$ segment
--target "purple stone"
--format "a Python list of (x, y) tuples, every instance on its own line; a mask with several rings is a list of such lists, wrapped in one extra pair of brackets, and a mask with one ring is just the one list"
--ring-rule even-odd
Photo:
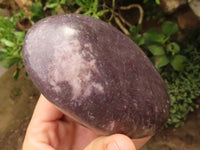
[(75, 14), (68, 14), (49, 17), (42, 20), (35, 24), (28, 32), (25, 39), (23, 50), (24, 63), (28, 73), (32, 80), (44, 96), (62, 110), (65, 114), (69, 116), (79, 123), (93, 130), (98, 133), (105, 135), (116, 133), (121, 133), (133, 138), (138, 138), (153, 135), (167, 120), (169, 113), (169, 107), (170, 101), (166, 86), (163, 80), (148, 58), (137, 45), (132, 42), (129, 38), (113, 27), (100, 20), (87, 16)]

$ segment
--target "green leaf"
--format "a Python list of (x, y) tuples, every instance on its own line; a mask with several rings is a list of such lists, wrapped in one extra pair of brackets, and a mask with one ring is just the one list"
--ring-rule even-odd
[(2, 44), (3, 45), (10, 47), (14, 47), (15, 45), (16, 44), (4, 38), (0, 40), (0, 41)]
[(97, 19), (99, 19), (99, 16), (95, 13), (91, 16)]
[(58, 6), (60, 5), (57, 3), (50, 3), (46, 5), (46, 7), (52, 9), (57, 7)]
[(150, 34), (154, 34), (152, 35), (157, 34), (158, 34), (158, 33), (156, 29), (157, 28), (151, 28), (149, 29), (148, 29), (146, 33)]
[(30, 8), (31, 13), (32, 11), (31, 20), (35, 22), (45, 17), (45, 14), (41, 3), (36, 3), (38, 4), (33, 3)]
[(165, 54), (165, 52), (162, 46), (156, 45), (149, 45), (148, 48), (149, 50), (154, 56), (163, 55)]
[(131, 38), (131, 40), (135, 42), (138, 46), (140, 46), (144, 44), (145, 44), (145, 40), (143, 36), (139, 35), (133, 36), (129, 35), (129, 38)]
[(61, 4), (63, 5), (67, 3), (68, 4), (70, 4), (68, 3), (72, 1), (70, 0), (71, 1), (67, 0), (69, 1), (65, 0), (61, 0), (60, 3)]
[(0, 60), (0, 65), (6, 68), (8, 68), (14, 64), (14, 62), (13, 61), (2, 59), (4, 60)]
[(180, 51), (180, 47), (177, 43), (173, 42), (169, 43), (166, 47), (166, 49), (167, 51), (172, 53), (172, 55), (174, 55)]
[(14, 34), (16, 37), (16, 38), (20, 39), (25, 37), (25, 32), (21, 31), (15, 31)]
[(179, 29), (177, 24), (170, 21), (165, 21), (162, 25), (161, 29), (162, 27), (162, 33), (166, 36), (168, 37), (178, 32)]
[(169, 60), (166, 55), (161, 55), (163, 56), (156, 56), (152, 57), (152, 60), (154, 64), (157, 69), (167, 65), (169, 62)]
[(97, 10), (99, 4), (99, 0), (94, 0), (93, 4), (92, 5), (94, 11), (98, 11)]
[(138, 39), (138, 44), (137, 42), (138, 46), (144, 45), (145, 44), (145, 40), (143, 36), (140, 36)]
[(81, 7), (85, 8), (89, 8), (90, 7), (92, 2), (89, 0), (75, 0), (76, 4), (80, 6)]
[(147, 45), (156, 43), (159, 44), (164, 44), (165, 43), (165, 39), (166, 37), (162, 34), (158, 34), (156, 29), (155, 28), (151, 28), (153, 29), (150, 29), (145, 33), (143, 35), (145, 39), (145, 42)]
[(133, 34), (138, 34), (142, 29), (142, 25), (140, 24), (136, 25), (138, 26), (134, 25), (130, 28), (130, 32), (135, 33)]
[[(7, 49), (3, 48), (1, 49), (0, 50), (0, 57), (3, 53), (7, 53)], [(1, 56), (0, 58), (1, 60)]]
[(175, 70), (178, 71), (183, 71), (184, 67), (184, 63), (186, 59), (186, 57), (182, 55), (176, 55), (173, 57), (172, 58), (170, 61), (170, 63)]
[(20, 45), (20, 42), (22, 46), (23, 45), (25, 36), (25, 32), (23, 31), (15, 31), (14, 33), (16, 41), (14, 42), (18, 44), (16, 45)]
[(185, 52), (189, 52), (195, 49), (195, 45), (189, 44), (187, 44), (187, 46), (184, 50)]
[(18, 79), (20, 71), (20, 69), (16, 69), (14, 73), (13, 72), (13, 77), (16, 81)]
[(160, 0), (155, 0), (156, 4), (159, 5), (160, 4)]
[(105, 15), (103, 14), (110, 11), (107, 9), (103, 10), (101, 10), (97, 12), (97, 16), (99, 16), (99, 17), (103, 15)]

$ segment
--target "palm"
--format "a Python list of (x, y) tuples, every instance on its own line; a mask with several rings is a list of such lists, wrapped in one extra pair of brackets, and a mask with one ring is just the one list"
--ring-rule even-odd
[(72, 121), (67, 120), (62, 118), (63, 119), (54, 122), (50, 122), (48, 125), (50, 129), (48, 132), (49, 132), (49, 135), (51, 135), (47, 144), (50, 145), (51, 145), (51, 147), (57, 150), (78, 150), (82, 149), (90, 143), (93, 139), (97, 137), (94, 133), (84, 127), (81, 126)]

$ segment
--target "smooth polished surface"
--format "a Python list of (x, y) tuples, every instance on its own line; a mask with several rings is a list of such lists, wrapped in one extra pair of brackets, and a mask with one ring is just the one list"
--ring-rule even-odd
[(35, 84), (47, 99), (53, 103), (62, 110), (65, 114), (70, 116), (79, 123), (101, 134), (123, 133), (132, 138), (137, 138), (152, 135), (164, 124), (168, 117), (169, 113), (169, 98), (166, 86), (164, 82), (150, 61), (137, 45), (134, 44), (129, 38), (113, 27), (101, 21), (88, 16), (73, 14), (61, 15), (49, 17), (42, 20), (35, 24), (29, 31), (26, 36), (23, 51), (24, 62), (29, 75)]

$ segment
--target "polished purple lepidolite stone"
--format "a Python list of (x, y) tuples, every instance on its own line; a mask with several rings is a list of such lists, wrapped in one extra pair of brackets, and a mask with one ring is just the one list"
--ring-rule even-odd
[(120, 133), (125, 134), (132, 138), (138, 138), (154, 134), (164, 124), (168, 117), (169, 113), (169, 97), (165, 83), (151, 62), (138, 46), (131, 41), (128, 37), (113, 27), (100, 20), (87, 16), (75, 14), (68, 14), (48, 17), (36, 23), (28, 32), (25, 39), (23, 50), (23, 57), (26, 69), (29, 75), (42, 94), (65, 113), (79, 123), (100, 134), (109, 135), (107, 134)]

